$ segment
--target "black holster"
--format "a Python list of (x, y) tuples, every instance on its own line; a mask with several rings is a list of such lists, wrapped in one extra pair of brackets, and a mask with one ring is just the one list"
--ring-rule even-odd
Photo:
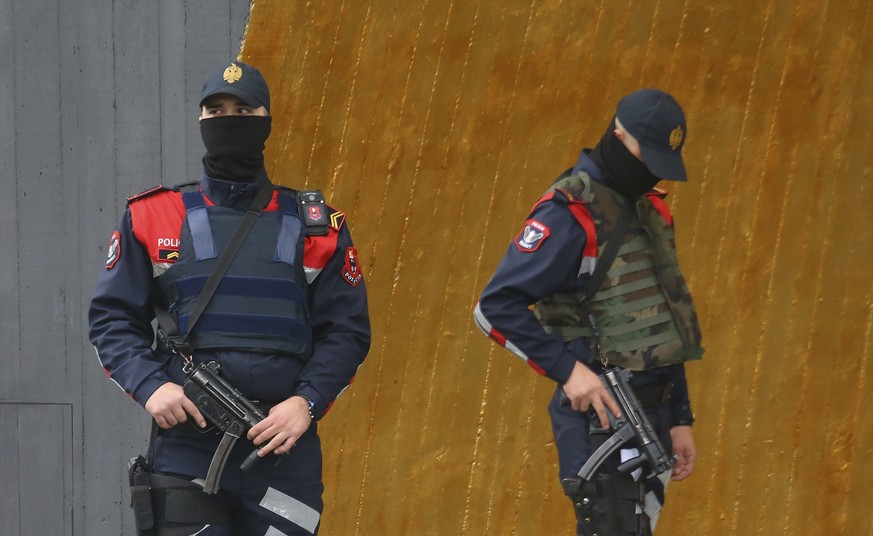
[(135, 527), (137, 536), (187, 536), (207, 525), (225, 525), (229, 523), (228, 506), (227, 501), (219, 494), (206, 494), (201, 486), (189, 480), (153, 473), (143, 455), (131, 459), (129, 465), (129, 473), (131, 496), (131, 506), (134, 512)]
[(619, 473), (602, 474), (598, 473), (589, 482), (578, 477), (563, 479), (562, 485), (567, 496), (572, 500), (582, 534), (586, 536), (602, 535), (617, 536), (652, 536), (648, 515), (637, 513), (637, 506), (642, 507), (645, 492), (642, 484), (633, 480), (632, 476)]

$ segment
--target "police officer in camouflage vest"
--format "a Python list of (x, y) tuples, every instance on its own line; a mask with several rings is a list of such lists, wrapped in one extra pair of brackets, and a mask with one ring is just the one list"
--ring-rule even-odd
[[(683, 480), (692, 473), (696, 455), (684, 362), (702, 357), (700, 329), (689, 291), (677, 264), (672, 217), (664, 202), (665, 192), (654, 188), (660, 180), (687, 181), (681, 154), (687, 132), (684, 112), (670, 95), (657, 89), (642, 89), (626, 96), (619, 102), (614, 119), (595, 148), (583, 150), (575, 166), (563, 173), (541, 196), (485, 288), (473, 314), (480, 329), (558, 385), (548, 407), (559, 456), (559, 477), (577, 513), (577, 535), (650, 535), (654, 529), (668, 480)], [(605, 434), (592, 434), (592, 415), (607, 423), (607, 411), (617, 416), (620, 410), (598, 377), (607, 366), (632, 370), (631, 386), (665, 449), (679, 457), (671, 471), (655, 476), (638, 471), (627, 475), (616, 470), (618, 464), (635, 453), (625, 448), (599, 469), (595, 486), (580, 481), (579, 470), (605, 438)], [(598, 289), (585, 288), (611, 241), (619, 247)], [(620, 231), (615, 224), (624, 210), (630, 215)]]

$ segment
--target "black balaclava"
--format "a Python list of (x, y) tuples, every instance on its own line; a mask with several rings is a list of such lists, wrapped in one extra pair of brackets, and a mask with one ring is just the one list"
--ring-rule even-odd
[(262, 116), (247, 115), (207, 118), (200, 121), (201, 136), (207, 151), (202, 161), (207, 175), (214, 178), (233, 181), (246, 182), (253, 180), (263, 167), (264, 163), (263, 153), (266, 141), (271, 131), (271, 116)]
[(661, 180), (651, 173), (642, 161), (635, 157), (615, 134), (615, 123), (614, 118), (601, 139), (588, 156), (604, 171), (606, 184), (626, 197), (637, 197), (646, 193)]

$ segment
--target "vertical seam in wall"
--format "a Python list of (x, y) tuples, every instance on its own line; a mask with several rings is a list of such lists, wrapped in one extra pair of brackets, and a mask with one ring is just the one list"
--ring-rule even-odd
[(351, 116), (351, 112), (356, 95), (358, 77), (361, 70), (361, 65), (365, 43), (368, 33), (371, 15), (372, 4), (368, 4), (366, 13), (362, 24), (360, 38), (358, 41), (358, 51), (352, 71), (351, 84), (346, 104), (338, 146), (337, 148), (334, 169), (328, 184), (328, 191), (336, 191), (337, 179), (340, 171), (345, 165), (342, 154), (346, 144), (346, 137)]
[[(759, 41), (753, 70), (734, 157), (734, 164), (730, 176), (735, 177), (741, 161), (744, 134), (750, 119), (750, 107), (758, 73), (760, 69), (763, 52), (764, 38), (770, 23), (770, 15), (773, 11), (773, 2), (769, 0), (761, 32), (762, 37)], [(722, 223), (719, 244), (714, 265), (716, 268), (713, 272), (713, 280), (718, 281), (721, 262), (722, 252), (726, 249), (725, 244), (728, 236), (734, 236), (733, 232), (728, 234), (728, 225), (731, 221), (730, 215), (734, 202), (736, 185), (738, 181), (730, 181), (728, 200), (724, 218)], [(727, 404), (720, 404), (718, 420), (718, 438), (714, 444), (721, 444), (721, 439), (727, 431), (725, 425), (727, 414)], [(717, 479), (713, 478), (707, 494), (707, 503), (704, 511), (712, 511), (713, 501)], [(718, 400), (726, 400), (731, 381), (724, 381)], [(716, 291), (721, 288), (720, 285), (714, 284), (709, 287), (706, 301), (709, 302)], [(725, 370), (724, 378), (729, 378), (733, 369), (729, 360)], [(736, 517), (737, 512), (731, 514)]]
[[(752, 371), (750, 394), (747, 401), (740, 458), (746, 457), (749, 453), (747, 449), (751, 436), (756, 415), (754, 410), (759, 392), (763, 348), (770, 325), (770, 318), (764, 315), (760, 327)], [(783, 58), (783, 65), (773, 106), (770, 114), (773, 119), (769, 122), (768, 141), (761, 163), (760, 181), (766, 181), (767, 163), (771, 156), (773, 149), (778, 143), (778, 138), (775, 134), (787, 73), (790, 65), (786, 54)], [(774, 284), (778, 275), (775, 268), (779, 260), (779, 246), (784, 223), (784, 216), (788, 196), (785, 195), (779, 209), (780, 216), (777, 228), (772, 260), (769, 264), (770, 272), (763, 302), (764, 308), (771, 302)], [(757, 224), (764, 204), (762, 197), (762, 189), (758, 187), (753, 204), (752, 222), (750, 226), (748, 243), (752, 244), (756, 243), (756, 235), (762, 231)], [(739, 513), (741, 509), (742, 494), (746, 465), (740, 462), (736, 478), (737, 488), (734, 500), (733, 511)], [(743, 249), (745, 257), (740, 274), (740, 289), (744, 287), (752, 264), (761, 261), (752, 255), (751, 247)], [(736, 533), (740, 515), (736, 515), (732, 518), (730, 534)], [(792, 175), (788, 173), (785, 188), (786, 192), (791, 192)], [(799, 3), (793, 11), (791, 28), (798, 17)], [(788, 47), (792, 45), (795, 32), (792, 28), (788, 40)], [(759, 524), (759, 533), (764, 525)]]
[[(432, 109), (438, 81), (440, 75), (447, 36), (455, 5), (454, 1), (450, 1), (442, 31), (440, 47), (436, 59), (424, 120), (418, 142), (418, 147), (406, 215), (405, 221), (410, 221), (409, 215), (421, 169), (421, 163), (429, 128)], [(428, 393), (424, 404), (418, 404), (424, 408), (423, 422), (419, 435), (418, 450), (425, 448), (423, 440), (428, 430), (432, 405), (433, 382), (435, 378), (435, 372), (441, 361), (436, 358), (432, 363)], [(417, 493), (407, 504), (408, 518), (413, 520), (417, 519), (416, 513), (420, 497)], [(413, 355), (414, 343), (416, 339), (414, 335), (421, 315), (415, 315), (412, 320), (412, 325), (410, 330), (409, 355)], [(445, 174), (440, 174), (436, 191), (433, 197), (433, 207), (434, 213), (442, 199), (440, 194)], [(407, 374), (408, 368), (408, 363), (403, 372), (403, 381), (401, 385), (401, 403), (399, 413), (403, 413)], [(418, 286), (416, 301), (416, 311), (421, 311), (422, 287)], [(438, 313), (439, 319), (438, 325), (442, 325), (445, 309), (441, 308)], [(423, 6), (419, 29), (420, 33), (423, 24), (424, 12)], [(398, 430), (403, 419), (399, 418), (396, 426)], [(401, 246), (402, 247), (407, 235), (404, 231)], [(443, 333), (441, 328), (437, 333)], [(436, 350), (435, 355), (440, 355)], [(438, 335), (437, 341), (441, 340)]]
[(661, 11), (661, 2), (658, 0), (655, 4), (653, 12), (649, 32), (649, 36), (646, 42), (646, 46), (642, 61), (640, 64), (640, 73), (638, 87), (647, 87), (643, 84), (650, 85), (652, 84), (647, 84), (647, 79), (645, 75), (646, 67), (650, 60), (650, 53), (653, 47), (653, 43), (655, 34), (655, 29), (658, 17)]
[[(361, 534), (361, 520), (365, 499), (365, 489), (368, 484), (375, 423), (376, 410), (372, 410), (367, 425), (367, 431), (362, 464), (362, 472), (359, 497), (355, 517), (355, 535)], [(375, 374), (375, 383), (372, 396), (369, 401), (375, 405), (382, 391), (382, 368), (385, 358), (378, 360), (378, 367)], [(394, 34), (397, 18), (398, 9), (394, 9), (390, 29), (387, 34), (384, 41), (386, 48), (382, 67), (384, 71), (389, 54), (388, 47)], [(361, 176), (359, 182), (358, 192), (363, 190), (362, 186), (364, 179), (364, 169), (369, 153), (369, 141), (362, 160)], [(377, 257), (377, 241), (372, 242), (370, 266), (374, 269)], [(376, 116), (378, 107), (374, 105), (371, 117), (369, 130), (373, 131), (376, 127)], [(385, 209), (384, 197), (375, 221), (381, 221)], [(385, 335), (382, 335), (380, 354), (385, 352)], [(377, 95), (377, 99), (383, 95), (384, 82)], [(386, 184), (383, 191), (387, 193), (388, 185)]]
[(345, 0), (341, 2), (335, 30), (331, 47), (327, 70), (325, 74), (324, 82), (318, 110), (315, 121), (315, 126), (313, 134), (313, 141), (311, 147), (305, 175), (305, 179), (308, 184), (313, 166), (314, 154), (319, 143), (319, 132), (327, 93), (333, 71), (334, 61), (339, 40), (340, 28), (342, 27), (343, 17), (345, 10)]
[[(865, 418), (869, 418), (864, 411), (863, 400), (864, 387), (867, 381), (868, 367), (870, 357), (873, 352), (873, 289), (868, 289), (867, 296), (864, 303), (868, 304), (867, 309), (867, 317), (863, 337), (863, 350), (860, 361), (860, 366), (855, 384), (855, 399), (852, 404), (851, 423), (848, 429), (853, 432), (860, 430), (862, 426), (862, 414)], [(862, 26), (858, 56), (863, 55), (863, 45), (870, 18), (870, 5), (867, 1)], [(850, 501), (843, 501), (839, 519), (838, 533), (845, 533), (848, 521), (848, 509)], [(849, 479), (845, 497), (853, 497), (852, 486), (853, 479)], [(852, 448), (848, 452), (849, 459), (847, 463), (847, 467), (852, 467)], [(857, 85), (858, 72), (862, 69), (855, 69), (853, 85)], [(860, 189), (864, 189), (866, 183), (862, 180), (860, 184)], [(870, 533), (873, 534), (873, 524), (871, 524)], [(865, 243), (863, 236), (859, 242)], [(863, 194), (859, 196), (860, 200), (864, 198)]]
[[(400, 152), (400, 146), (404, 144), (404, 140), (400, 140), (407, 103), (409, 98), (412, 75), (416, 64), (419, 60), (419, 50), (425, 19), (425, 13), (430, 1), (426, 0), (421, 5), (421, 10), (409, 61), (409, 66), (403, 88), (402, 96), (397, 117), (395, 134), (391, 144), (393, 151), (389, 159), (386, 180), (386, 190), (390, 192), (390, 185), (396, 172), (394, 168), (396, 154)], [(402, 259), (409, 234), (410, 216), (417, 186), (416, 179), (418, 175), (413, 175), (406, 199), (400, 232), (400, 238), (395, 258)], [(400, 285), (401, 275), (404, 265), (402, 260), (395, 264), (390, 295), (388, 302), (384, 325), (386, 333), (390, 333), (390, 327), (396, 315), (396, 299)], [(405, 360), (403, 370), (403, 380), (400, 384), (400, 405), (398, 414), (402, 414), (406, 389), (406, 375), (411, 364), (409, 360)], [(402, 419), (398, 419), (395, 426), (393, 439), (396, 445), (399, 441), (400, 431), (399, 424)], [(390, 466), (396, 467), (397, 450), (393, 449)], [(387, 488), (391, 490), (395, 472), (389, 473)], [(384, 356), (387, 345), (387, 338), (383, 338), (380, 354)], [(420, 303), (421, 293), (418, 294), (416, 306)], [(387, 195), (382, 201), (383, 208)], [(410, 345), (414, 338), (410, 337)], [(427, 130), (425, 124), (422, 130)], [(414, 331), (415, 324), (411, 327)]]
[[(16, 108), (13, 98), (11, 109), (13, 129), (12, 148), (12, 154), (15, 160), (14, 169), (16, 216), (15, 220), (16, 230), (16, 251), (20, 251), (21, 224), (20, 209), (18, 201), (20, 189), (20, 160), (17, 155), (18, 126)], [(16, 30), (15, 19), (15, 2), (8, 2), (10, 17), (10, 45), (11, 52), (9, 60), (13, 67), (13, 74), (16, 66), (15, 57)], [(21, 261), (20, 256), (16, 254), (16, 286), (18, 290), (16, 296), (17, 321), (20, 326), (22, 313), (21, 308), (22, 301), (20, 288), (21, 274)], [(22, 510), (21, 493), (17, 493), (15, 499), (17, 510), (19, 528), (21, 528)], [(17, 338), (18, 346), (18, 376), (20, 381), (20, 361), (23, 354), (23, 348), (20, 331)], [(21, 448), (16, 449), (17, 462), (15, 466), (19, 469), (18, 478), (20, 481), (21, 475), (20, 467), (23, 467), (21, 457)], [(20, 437), (19, 414), (15, 411), (15, 437)], [(17, 85), (18, 78), (13, 75), (11, 85), (13, 96), (18, 94)]]
[[(505, 144), (508, 134), (522, 65), (527, 49), (531, 25), (538, 0), (532, 0), (529, 9), (527, 22), (513, 82), (511, 94), (508, 103), (497, 158), (495, 162), (489, 206), (483, 227), (483, 236), (487, 236), (492, 212), (489, 207), (493, 205), (500, 174), (500, 165), (503, 157)], [(488, 357), (479, 409), (479, 418), (477, 422), (477, 431), (473, 449), (471, 466), (468, 479), (461, 534), (466, 534), (472, 499), (473, 480), (478, 466), (477, 459), (479, 452), (480, 442), (484, 434), (483, 426), (488, 399), (489, 385), (488, 379), (491, 375), (494, 353), (492, 347)], [(486, 240), (481, 240), (474, 270), (473, 284), (474, 292), (478, 289), (478, 285), (485, 245)], [(462, 349), (462, 353), (466, 354), (470, 330), (466, 330)], [(492, 510), (490, 504), (494, 502), (489, 500), (489, 507), (485, 523), (486, 529), (490, 524)], [(494, 493), (493, 485), (490, 493)]]

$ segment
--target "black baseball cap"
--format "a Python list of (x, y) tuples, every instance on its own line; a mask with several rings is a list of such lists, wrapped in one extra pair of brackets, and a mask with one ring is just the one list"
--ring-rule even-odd
[(200, 107), (209, 96), (216, 94), (229, 94), (238, 97), (248, 105), (256, 108), (261, 106), (265, 107), (268, 113), (270, 109), (270, 93), (265, 79), (258, 69), (242, 62), (235, 61), (211, 74), (205, 79), (201, 92)]
[(652, 174), (661, 179), (677, 181), (688, 181), (681, 153), (687, 133), (687, 128), (684, 114), (680, 106), (670, 94), (657, 89), (641, 89), (622, 98), (617, 107), (616, 116), (625, 130), (638, 140), (645, 165)]

